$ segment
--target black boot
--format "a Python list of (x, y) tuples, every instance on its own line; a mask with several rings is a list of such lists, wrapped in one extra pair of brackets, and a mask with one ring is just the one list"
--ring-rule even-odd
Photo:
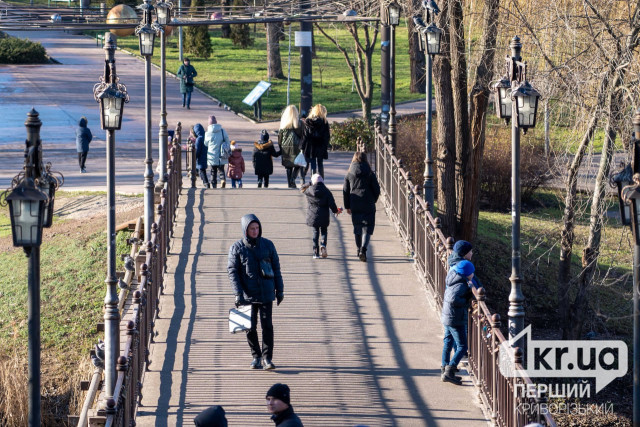
[[(444, 366), (441, 366), (441, 378), (443, 374), (444, 376), (446, 365), (442, 365)], [(458, 369), (455, 367), (453, 367), (451, 371), (454, 375), (458, 372)], [(461, 381), (461, 377), (456, 375), (455, 378)]]
[(360, 261), (365, 262), (367, 261), (366, 252), (367, 252), (367, 248), (363, 248), (365, 247), (361, 248), (360, 247), (359, 256)]
[(258, 182), (257, 187), (260, 188), (262, 187), (262, 179), (258, 179)]
[(316, 245), (313, 249), (313, 258), (316, 259), (320, 258), (319, 249)]
[(445, 368), (444, 372), (441, 376), (441, 380), (444, 382), (450, 382), (457, 385), (461, 385), (462, 383), (461, 378), (454, 375), (455, 369), (455, 367), (450, 365), (446, 365)]

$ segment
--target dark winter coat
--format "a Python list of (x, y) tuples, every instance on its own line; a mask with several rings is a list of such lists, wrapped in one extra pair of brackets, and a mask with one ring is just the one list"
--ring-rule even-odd
[(294, 161), (300, 150), (300, 140), (303, 130), (301, 123), (299, 128), (280, 129), (278, 136), (278, 143), (282, 157), (282, 165), (286, 168), (291, 168), (295, 167)]
[(78, 153), (85, 152), (89, 152), (89, 145), (92, 140), (92, 134), (90, 130), (87, 126), (87, 122), (84, 117), (79, 120), (78, 126), (76, 129), (76, 147)]
[(309, 118), (304, 121), (304, 126), (301, 144), (301, 148), (306, 158), (319, 158), (328, 159), (328, 150), (330, 139), (330, 128), (328, 122), (321, 118)]
[(273, 162), (272, 157), (276, 157), (280, 156), (280, 152), (277, 152), (271, 140), (270, 140), (265, 143), (256, 142), (254, 143), (253, 158), (253, 165), (256, 175), (260, 176), (271, 175), (273, 172)]
[(306, 218), (307, 225), (311, 227), (328, 227), (330, 223), (330, 217), (329, 210), (337, 214), (338, 210), (334, 198), (331, 192), (322, 182), (318, 182), (318, 183), (309, 187), (304, 193), (307, 197), (308, 207)]
[(454, 269), (450, 269), (445, 279), (446, 287), (443, 300), (441, 315), (441, 321), (444, 326), (464, 326), (472, 293), (471, 289), (468, 284), (468, 279), (458, 273)]
[[(230, 248), (228, 256), (228, 273), (235, 296), (243, 294), (245, 299), (255, 302), (271, 302), (275, 300), (275, 296), (283, 294), (283, 281), (280, 268), (279, 258), (274, 245), (270, 240), (262, 237), (262, 227), (257, 217), (251, 213), (242, 217), (241, 222), (243, 234), (243, 238), (234, 243)], [(250, 223), (256, 221), (260, 225), (259, 234), (253, 244), (247, 236), (247, 229)], [(273, 278), (264, 278), (261, 273), (261, 262), (270, 263), (273, 271)]]
[(196, 427), (227, 427), (228, 425), (224, 409), (220, 406), (216, 405), (208, 408), (196, 416), (194, 423)]
[(207, 169), (207, 147), (205, 144), (205, 130), (201, 124), (196, 124), (194, 127), (194, 133), (196, 137), (195, 143), (196, 157), (196, 169)]
[(351, 209), (352, 220), (354, 225), (365, 222), (371, 226), (375, 226), (376, 203), (380, 194), (380, 188), (376, 177), (367, 163), (352, 163), (346, 176), (343, 187), (343, 201), (345, 209)]
[[(197, 73), (194, 67), (191, 65), (185, 66), (183, 63), (178, 70), (177, 75), (180, 81), (180, 92), (183, 93), (193, 92), (193, 82), (194, 84), (193, 78), (197, 76)], [(186, 79), (182, 78), (186, 75)]]
[(228, 168), (228, 177), (234, 179), (242, 179), (243, 174), (245, 171), (245, 164), (244, 160), (242, 156), (242, 148), (237, 148), (231, 152), (231, 155), (228, 160), (229, 167)]
[(294, 411), (291, 405), (286, 410), (281, 412), (282, 413), (272, 415), (271, 419), (274, 421), (275, 425), (279, 427), (304, 427), (299, 417), (294, 412)]

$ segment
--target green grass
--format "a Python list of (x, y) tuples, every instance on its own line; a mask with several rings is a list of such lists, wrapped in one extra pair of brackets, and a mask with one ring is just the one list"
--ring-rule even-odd
[[(96, 323), (101, 322), (103, 301), (106, 290), (104, 281), (106, 274), (106, 236), (104, 232), (99, 232), (83, 238), (79, 238), (64, 234), (56, 234), (41, 245), (41, 307), (42, 341), (43, 350), (58, 349), (60, 355), (70, 355), (75, 361), (89, 349), (91, 344), (97, 340)], [(3, 273), (0, 278), (0, 348), (7, 350), (15, 346), (24, 351), (28, 337), (27, 322), (28, 311), (27, 302), (27, 271), (28, 261), (21, 248), (0, 253), (0, 269)], [(125, 232), (117, 234), (117, 253), (128, 253), (129, 249), (125, 240), (131, 233)], [(123, 269), (118, 256), (119, 269)]]
[[(242, 100), (260, 80), (267, 80), (266, 41), (264, 29), (259, 27), (254, 37), (254, 45), (246, 49), (236, 48), (229, 39), (223, 39), (219, 30), (210, 31), (213, 48), (213, 56), (206, 60), (185, 53), (197, 71), (196, 86), (229, 106), (236, 111), (253, 117), (253, 108), (242, 104)], [(352, 78), (344, 58), (334, 45), (315, 29), (316, 56), (313, 60), (313, 102), (325, 105), (330, 113), (361, 108), (361, 103), (356, 91), (351, 92)], [(410, 82), (407, 32), (406, 27), (399, 27), (397, 35), (397, 63), (396, 102), (419, 99), (423, 99), (423, 95), (409, 93)], [(264, 119), (277, 119), (286, 105), (287, 79), (273, 80), (270, 92), (264, 96), (262, 102)], [(292, 39), (290, 103), (299, 104), (300, 73), (299, 68), (299, 49), (293, 47)], [(378, 36), (372, 62), (374, 87), (373, 106), (380, 105), (380, 40)], [(167, 41), (167, 70), (176, 73), (180, 65), (178, 58), (177, 35), (177, 30)], [(328, 29), (330, 36), (338, 38), (339, 42), (347, 48), (353, 61), (352, 49), (354, 41), (342, 27)], [(119, 47), (138, 54), (138, 40), (133, 36), (118, 38)], [(283, 72), (287, 76), (288, 42), (285, 38), (280, 45), (281, 49)], [(153, 63), (159, 64), (160, 49), (157, 45), (154, 52)], [(320, 80), (319, 65), (323, 70)], [(179, 102), (177, 99), (168, 102)]]

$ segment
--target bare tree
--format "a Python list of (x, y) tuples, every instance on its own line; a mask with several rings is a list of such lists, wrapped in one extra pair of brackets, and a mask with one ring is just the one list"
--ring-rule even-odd
[(268, 72), (268, 78), (284, 79), (285, 77), (283, 72), (280, 51), (280, 41), (283, 30), (283, 22), (266, 23), (267, 52)]

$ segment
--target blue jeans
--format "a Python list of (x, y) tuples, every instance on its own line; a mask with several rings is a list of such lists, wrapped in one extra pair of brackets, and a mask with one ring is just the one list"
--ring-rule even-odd
[(236, 183), (238, 183), (239, 187), (242, 188), (242, 179), (237, 179), (231, 178), (232, 188), (236, 188)]
[(191, 96), (192, 92), (187, 92), (182, 94), (183, 96), (182, 98), (183, 108), (186, 104), (186, 106), (190, 106)]
[[(462, 358), (466, 355), (467, 347), (467, 340), (466, 331), (464, 326), (444, 326), (444, 337), (443, 341), (444, 343), (442, 355), (442, 366), (449, 365), (457, 367), (458, 364)], [(455, 341), (456, 349), (453, 357), (450, 361), (450, 355)]]

